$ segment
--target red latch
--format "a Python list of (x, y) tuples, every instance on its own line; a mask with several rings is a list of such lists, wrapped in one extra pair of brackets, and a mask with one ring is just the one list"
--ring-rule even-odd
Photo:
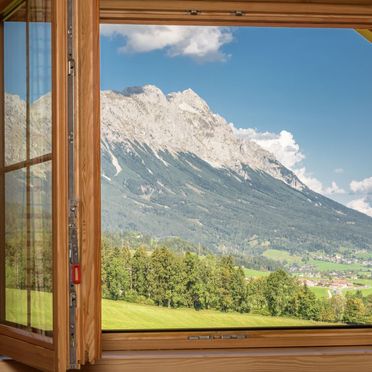
[(80, 264), (72, 264), (72, 280), (73, 284), (80, 284), (81, 282), (81, 269)]

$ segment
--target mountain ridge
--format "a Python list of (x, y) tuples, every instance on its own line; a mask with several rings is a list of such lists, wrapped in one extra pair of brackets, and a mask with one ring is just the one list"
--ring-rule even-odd
[(352, 249), (372, 249), (372, 218), (348, 208), (311, 190), (269, 153), (254, 143), (237, 137), (226, 120), (210, 110), (208, 104), (191, 90), (166, 95), (154, 86), (128, 88), (122, 92), (105, 91), (101, 93), (102, 151), (103, 228), (107, 231), (140, 231), (157, 237), (178, 236), (197, 244), (202, 244), (213, 250), (240, 253), (266, 246), (293, 251), (316, 250), (336, 251), (342, 248)]
[[(229, 123), (219, 115), (212, 112), (206, 102), (191, 90), (165, 95), (155, 86), (126, 88), (122, 93), (109, 91), (101, 93), (101, 114), (102, 228), (104, 232), (119, 232), (138, 231), (157, 238), (179, 237), (217, 252), (230, 252), (237, 255), (273, 248), (302, 253), (310, 251), (336, 252), (342, 250), (350, 252), (362, 249), (372, 250), (372, 218), (342, 205), (311, 190), (299, 181), (293, 173), (276, 160), (274, 156), (253, 143), (236, 138)], [(5, 122), (8, 155), (7, 162), (15, 163), (24, 144), (23, 127), (17, 124), (25, 121), (24, 104), (20, 98), (6, 95)], [(36, 155), (46, 153), (51, 144), (51, 138), (45, 138), (45, 131), (50, 125), (50, 95), (37, 100), (31, 108), (32, 126), (32, 148)], [(44, 171), (40, 170), (38, 176), (45, 177)]]
[[(145, 143), (154, 149), (161, 150), (166, 149), (172, 153), (190, 152), (195, 154), (215, 167), (219, 168), (226, 167), (234, 170), (248, 179), (249, 175), (243, 170), (243, 165), (248, 165), (253, 169), (261, 170), (286, 183), (301, 190), (307, 187), (292, 172), (287, 169), (270, 153), (255, 143), (238, 137), (234, 133), (230, 124), (221, 116), (211, 111), (206, 102), (192, 90), (188, 89), (181, 92), (174, 92), (166, 95), (158, 88), (152, 85), (146, 85), (142, 87), (133, 87), (127, 88), (122, 92), (105, 91), (101, 93), (102, 107), (102, 140), (108, 142), (130, 142), (136, 140), (140, 143)], [(115, 102), (116, 107), (111, 106), (110, 102)], [(118, 134), (124, 129), (123, 135)], [(157, 125), (153, 125), (155, 121)]]

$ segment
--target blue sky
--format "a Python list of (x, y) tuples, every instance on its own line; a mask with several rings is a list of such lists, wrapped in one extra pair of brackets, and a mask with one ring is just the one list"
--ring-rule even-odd
[[(5, 89), (8, 93), (15, 94), (24, 99), (26, 98), (26, 24), (19, 22), (5, 22), (4, 31), (4, 49), (6, 50), (4, 67)], [(30, 47), (30, 94), (31, 102), (51, 91), (51, 31), (49, 23), (31, 23), (29, 27), (30, 39), (29, 43)], [(13, 45), (17, 45), (16, 49)]]
[[(223, 116), (237, 128), (253, 129), (240, 134), (247, 136), (273, 152), (287, 166), (296, 172), (310, 187), (328, 196), (372, 215), (372, 71), (372, 45), (353, 30), (248, 28), (132, 26), (104, 25), (101, 34), (101, 89), (121, 90), (128, 86), (154, 84), (166, 93), (191, 88), (207, 101), (211, 108)], [(5, 28), (5, 47), (15, 44), (19, 46), (5, 55), (5, 84), (7, 92), (25, 97), (25, 24), (7, 22)], [(31, 26), (31, 72), (33, 77), (31, 89), (31, 100), (36, 99), (50, 90), (50, 30), (48, 25)]]
[[(277, 140), (276, 146), (285, 145), (290, 151), (289, 165), (310, 185), (330, 197), (346, 204), (358, 200), (361, 208), (369, 212), (372, 188), (372, 145), (372, 45), (353, 30), (327, 29), (215, 28), (213, 33), (201, 35), (203, 31), (199, 28), (184, 31), (180, 27), (165, 32), (160, 26), (104, 26), (101, 31), (101, 89), (121, 90), (126, 86), (154, 84), (166, 93), (191, 88), (206, 100), (212, 109), (233, 123), (236, 128), (256, 128), (255, 138), (265, 146), (265, 139)], [(278, 135), (284, 130), (292, 134), (292, 141), (281, 141), (287, 137)], [(264, 136), (259, 132), (269, 132)], [(203, 48), (207, 49), (203, 55)]]

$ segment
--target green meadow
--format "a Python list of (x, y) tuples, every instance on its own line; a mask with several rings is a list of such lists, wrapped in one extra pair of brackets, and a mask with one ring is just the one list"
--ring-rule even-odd
[(328, 292), (328, 288), (315, 286), (316, 287), (309, 287), (312, 292), (319, 298), (328, 298), (329, 296)]
[[(243, 314), (235, 312), (223, 312), (212, 310), (203, 310), (197, 311), (193, 309), (185, 308), (174, 309), (155, 306), (131, 303), (124, 301), (118, 301), (102, 299), (102, 328), (106, 330), (120, 329), (125, 330), (148, 329), (186, 329), (199, 328), (260, 327), (286, 327), (327, 325), (327, 323), (283, 317), (275, 317), (252, 314)], [(52, 330), (52, 297), (51, 293), (31, 291), (31, 325), (35, 328), (46, 330)], [(6, 320), (27, 326), (27, 309), (26, 302), (27, 294), (26, 290), (6, 289)]]
[(268, 249), (262, 254), (266, 257), (280, 262), (285, 262), (285, 261), (290, 264), (296, 263), (298, 264), (302, 263), (302, 258), (299, 256), (292, 255), (288, 252), (283, 250), (272, 249)]
[[(360, 289), (360, 290), (363, 295), (363, 296), (367, 296), (372, 295), (372, 288), (364, 288)], [(342, 294), (351, 293), (355, 294), (358, 291), (355, 289), (352, 290), (348, 289), (344, 289)]]
[(249, 278), (254, 278), (267, 276), (271, 273), (268, 271), (264, 271), (256, 270), (252, 269), (244, 268), (244, 272), (246, 277)]
[[(31, 291), (31, 327), (44, 330), (53, 330), (52, 298), (52, 294), (48, 292), (43, 292)], [(6, 319), (7, 321), (27, 326), (27, 290), (11, 289), (6, 289)]]
[(328, 324), (326, 323), (281, 317), (276, 317), (230, 312), (225, 313), (213, 310), (203, 310), (197, 311), (193, 309), (185, 308), (174, 309), (155, 306), (130, 303), (122, 301), (107, 300), (103, 299), (102, 306), (102, 328), (105, 330), (112, 330), (165, 329), (219, 328), (238, 327), (278, 327), (301, 326), (316, 326)]
[(314, 265), (319, 271), (327, 272), (328, 271), (335, 271), (340, 272), (344, 271), (351, 272), (349, 271), (357, 272), (362, 271), (366, 268), (362, 265), (357, 263), (352, 264), (332, 263), (334, 262), (323, 261), (311, 259), (308, 264)]

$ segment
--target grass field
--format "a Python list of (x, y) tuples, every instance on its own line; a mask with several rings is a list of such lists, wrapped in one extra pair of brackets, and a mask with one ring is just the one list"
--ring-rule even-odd
[(266, 257), (277, 261), (283, 262), (285, 261), (290, 264), (294, 263), (298, 263), (298, 264), (302, 263), (302, 258), (299, 256), (295, 256), (286, 251), (273, 249), (268, 249), (262, 254)]
[[(48, 331), (53, 329), (52, 324), (52, 294), (47, 292), (43, 292), (31, 291), (31, 327)], [(27, 325), (27, 290), (10, 289), (6, 289), (6, 321), (12, 322), (23, 325)]]
[(315, 286), (316, 287), (309, 287), (310, 290), (319, 298), (327, 298), (329, 297), (328, 292), (328, 288), (323, 287), (319, 287)]
[(246, 277), (248, 278), (257, 277), (262, 277), (267, 276), (271, 273), (267, 271), (261, 271), (252, 269), (244, 268), (244, 272)]
[[(364, 296), (372, 295), (372, 288), (364, 288), (360, 289), (360, 290)], [(356, 290), (344, 289), (343, 292), (343, 294), (346, 294), (347, 292), (354, 293), (358, 290), (354, 289)]]
[[(328, 325), (323, 323), (290, 318), (265, 316), (250, 314), (242, 314), (234, 312), (225, 313), (213, 310), (207, 310), (197, 311), (193, 309), (171, 309), (149, 305), (135, 304), (122, 301), (117, 301), (102, 299), (103, 317), (102, 327), (107, 330), (120, 329), (124, 330), (147, 329), (223, 328), (234, 327), (274, 327), (305, 326)], [(52, 297), (51, 293), (32, 291), (31, 296), (31, 321), (32, 327), (44, 330), (52, 330)], [(27, 294), (26, 290), (6, 289), (6, 320), (27, 326)]]
[(353, 282), (354, 284), (358, 284), (370, 287), (372, 287), (372, 279), (357, 279), (353, 280)]
[(273, 317), (247, 314), (233, 313), (224, 313), (212, 310), (205, 310), (197, 311), (193, 309), (170, 309), (162, 307), (129, 303), (124, 301), (104, 300), (102, 304), (103, 316), (102, 329), (109, 330), (119, 329), (124, 330), (147, 329), (213, 328), (234, 327), (273, 327), (296, 326), (307, 326), (326, 325), (324, 323), (281, 317)]
[(308, 264), (314, 265), (319, 271), (327, 272), (325, 271), (347, 271), (347, 272), (351, 271), (355, 272), (364, 271), (362, 270), (366, 268), (363, 265), (359, 264), (345, 264), (323, 261), (311, 259)]

